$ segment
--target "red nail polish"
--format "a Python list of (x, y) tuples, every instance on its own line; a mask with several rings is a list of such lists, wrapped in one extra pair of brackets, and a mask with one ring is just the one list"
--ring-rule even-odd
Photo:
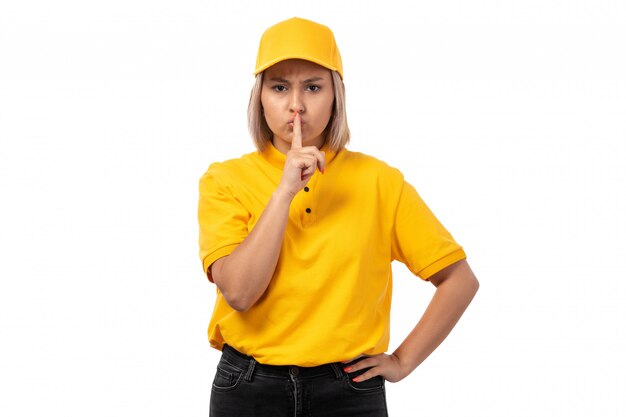
[(354, 382), (359, 382), (358, 379), (358, 377), (356, 377), (352, 379)]
[(350, 371), (351, 373), (351, 368), (350, 367), (346, 367), (345, 369), (344, 367), (344, 371), (349, 373)]

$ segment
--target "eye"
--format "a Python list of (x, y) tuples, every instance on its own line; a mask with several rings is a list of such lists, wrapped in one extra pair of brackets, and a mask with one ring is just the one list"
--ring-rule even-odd
[(307, 86), (307, 91), (317, 92), (318, 91), (322, 88), (321, 87), (317, 85), (311, 85)]
[(279, 92), (283, 92), (287, 90), (286, 86), (279, 84), (272, 86), (272, 88), (273, 90)]

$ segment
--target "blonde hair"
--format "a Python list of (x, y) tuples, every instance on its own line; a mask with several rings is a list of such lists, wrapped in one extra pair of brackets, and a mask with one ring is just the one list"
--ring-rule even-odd
[[(350, 133), (347, 121), (347, 117), (345, 103), (345, 86), (339, 74), (335, 71), (331, 71), (333, 84), (334, 96), (333, 110), (329, 121), (324, 132), (325, 138), (325, 144), (328, 146), (329, 150), (338, 151), (346, 146), (350, 139)], [(263, 151), (268, 143), (272, 142), (273, 134), (266, 122), (261, 101), (261, 94), (263, 82), (263, 71), (256, 76), (255, 82), (252, 88), (248, 108), (248, 128), (256, 147), (259, 151)]]

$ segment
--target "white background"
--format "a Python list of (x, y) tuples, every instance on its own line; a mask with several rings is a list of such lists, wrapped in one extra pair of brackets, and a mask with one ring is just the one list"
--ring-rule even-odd
[[(508, 0), (401, 2), (396, 1), (218, 2), (184, 0), (2, 1), (0, 21), (0, 416), (207, 416), (210, 387), (219, 352), (209, 348), (206, 335), (215, 289), (205, 278), (197, 256), (197, 182), (210, 163), (252, 151), (245, 116), (258, 40), (265, 27), (295, 15), (331, 26), (343, 55), (353, 150), (369, 153), (400, 169), (467, 252), (469, 261), (481, 283), (481, 290), (453, 333), (427, 361), (401, 383), (386, 385), (391, 416), (626, 416), (626, 275), (623, 270), (626, 200), (626, 5), (620, 0)], [(391, 351), (417, 321), (435, 289), (396, 264)]]

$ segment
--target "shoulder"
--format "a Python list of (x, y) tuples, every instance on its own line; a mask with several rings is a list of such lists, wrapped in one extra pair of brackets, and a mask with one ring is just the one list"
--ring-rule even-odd
[(236, 181), (241, 174), (248, 171), (257, 165), (257, 160), (259, 157), (258, 152), (254, 151), (243, 155), (239, 157), (217, 162), (212, 162), (200, 179), (200, 183), (213, 182), (217, 182), (221, 184), (228, 183), (232, 181)]
[(404, 176), (400, 170), (373, 156), (359, 152), (344, 149), (340, 152), (342, 164), (351, 171), (355, 171), (360, 175), (366, 174), (386, 181), (397, 182), (404, 182)]

